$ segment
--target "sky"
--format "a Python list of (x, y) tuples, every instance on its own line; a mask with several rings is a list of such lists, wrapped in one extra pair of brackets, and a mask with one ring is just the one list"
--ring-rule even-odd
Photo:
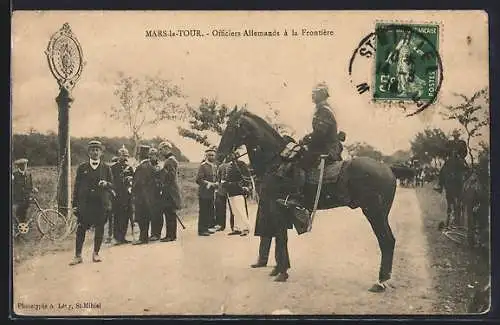
[[(264, 116), (269, 103), (281, 112), (282, 122), (291, 126), (299, 137), (310, 131), (314, 106), (311, 100), (311, 89), (318, 82), (325, 81), (330, 87), (330, 102), (338, 121), (339, 128), (347, 133), (347, 142), (367, 142), (388, 155), (399, 149), (409, 149), (409, 142), (417, 133), (427, 127), (439, 127), (449, 131), (458, 125), (443, 121), (439, 113), (445, 105), (457, 102), (454, 92), (472, 95), (476, 90), (488, 86), (488, 32), (487, 17), (484, 12), (347, 12), (205, 12), (14, 12), (12, 28), (12, 93), (13, 133), (22, 133), (32, 128), (42, 132), (57, 131), (57, 106), (55, 100), (59, 87), (50, 72), (44, 52), (52, 34), (67, 22), (82, 45), (85, 63), (82, 75), (72, 92), (74, 99), (70, 115), (70, 132), (72, 136), (128, 136), (126, 128), (106, 115), (110, 107), (117, 104), (113, 91), (118, 72), (137, 77), (157, 75), (170, 79), (182, 88), (190, 105), (196, 105), (202, 97), (216, 98), (220, 102), (231, 106), (246, 104), (251, 111)], [(420, 114), (409, 118), (403, 112), (371, 103), (366, 96), (359, 96), (349, 78), (347, 68), (352, 54), (362, 38), (372, 32), (376, 21), (396, 22), (435, 22), (441, 26), (439, 53), (442, 59), (444, 78), (437, 102)], [(283, 37), (265, 38), (221, 37), (181, 38), (177, 37), (145, 38), (145, 31), (150, 29), (175, 30), (180, 28), (197, 29), (207, 33), (220, 29), (229, 30), (255, 29), (259, 30), (322, 29), (333, 30), (335, 35), (326, 37)], [(204, 149), (192, 141), (181, 137), (177, 133), (178, 123), (166, 122), (145, 131), (145, 137), (159, 136), (174, 142), (191, 161), (201, 161)]]

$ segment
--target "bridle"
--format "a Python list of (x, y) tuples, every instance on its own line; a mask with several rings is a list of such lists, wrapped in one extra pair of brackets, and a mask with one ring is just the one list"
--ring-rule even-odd
[[(225, 159), (226, 162), (233, 163), (243, 156), (248, 155), (248, 150), (243, 153), (238, 155), (234, 155), (234, 151), (227, 155), (233, 154), (233, 157), (230, 159)], [(268, 159), (263, 163), (263, 165), (267, 165), (273, 161), (281, 154), (281, 150), (274, 154)], [(266, 176), (276, 168), (272, 168), (267, 170), (266, 170), (262, 177)], [(238, 127), (241, 127), (240, 121), (238, 121), (237, 124)], [(235, 164), (239, 170), (242, 175), (241, 171), (238, 165), (239, 164)], [(242, 139), (246, 138), (246, 134)], [(250, 174), (250, 178), (252, 177)]]

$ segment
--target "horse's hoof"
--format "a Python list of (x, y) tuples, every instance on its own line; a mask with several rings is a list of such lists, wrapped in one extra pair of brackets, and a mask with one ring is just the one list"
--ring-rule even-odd
[(380, 293), (385, 291), (386, 289), (386, 288), (383, 284), (377, 283), (373, 285), (368, 291), (376, 293)]

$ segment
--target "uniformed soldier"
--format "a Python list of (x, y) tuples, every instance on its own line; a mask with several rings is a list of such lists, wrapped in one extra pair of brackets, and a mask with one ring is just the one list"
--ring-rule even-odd
[[(227, 162), (222, 162), (217, 169), (217, 178), (216, 176), (217, 187), (215, 195), (215, 207), (216, 223), (217, 231), (224, 231), (226, 226), (227, 220), (227, 203), (228, 201), (227, 192), (223, 185), (227, 175), (228, 168), (230, 164)], [(230, 212), (230, 222), (231, 230), (234, 231), (234, 215)]]
[(153, 202), (153, 208), (151, 212), (150, 220), (151, 230), (151, 236), (149, 237), (149, 241), (156, 241), (160, 240), (161, 234), (161, 227), (158, 227), (162, 219), (161, 209), (160, 205), (161, 199), (160, 200), (162, 186), (160, 178), (160, 171), (162, 167), (159, 160), (159, 153), (157, 148), (151, 147), (149, 153), (149, 160), (151, 164), (154, 169), (154, 178), (155, 188), (154, 193), (152, 198)]
[(155, 178), (155, 170), (149, 158), (150, 146), (144, 145), (140, 145), (138, 154), (140, 162), (134, 173), (132, 184), (133, 201), (135, 208), (135, 222), (138, 223), (140, 230), (139, 240), (133, 243), (135, 245), (145, 244), (149, 242), (149, 225), (151, 218), (154, 214), (157, 194), (157, 186)]
[(248, 179), (250, 172), (247, 166), (243, 161), (238, 159), (238, 153), (234, 152), (228, 157), (230, 162), (224, 184), (223, 185), (226, 191), (228, 197), (230, 210), (234, 215), (234, 230), (227, 235), (236, 235), (245, 236), (249, 234), (250, 225), (249, 224), (246, 197), (249, 196), (251, 183)]
[(182, 201), (180, 189), (178, 183), (178, 163), (172, 151), (173, 147), (171, 143), (164, 141), (158, 147), (162, 166), (159, 172), (159, 175), (161, 187), (160, 196), (161, 200), (160, 205), (161, 209), (160, 213), (160, 217), (156, 234), (160, 237), (163, 224), (163, 217), (165, 217), (166, 232), (166, 236), (160, 239), (161, 242), (166, 242), (175, 241), (177, 238), (177, 210), (180, 210), (182, 206)]
[(216, 179), (216, 173), (215, 156), (216, 150), (214, 146), (205, 151), (205, 159), (200, 166), (197, 173), (196, 182), (199, 186), (198, 194), (199, 198), (199, 208), (198, 231), (198, 236), (208, 236), (216, 231), (215, 226), (214, 192), (217, 186)]
[(94, 243), (94, 249), (92, 258), (93, 262), (101, 262), (99, 251), (102, 243), (104, 232), (104, 227), (106, 220), (106, 215), (111, 209), (111, 198), (109, 194), (113, 187), (113, 178), (111, 170), (101, 159), (103, 147), (100, 141), (93, 140), (88, 143), (88, 150), (89, 160), (79, 165), (76, 172), (76, 176), (73, 194), (73, 206), (74, 212), (78, 219), (78, 224), (76, 232), (76, 244), (75, 257), (69, 265), (75, 265), (83, 262), (81, 255), (86, 232), (90, 227), (95, 226)]
[(131, 183), (134, 172), (132, 167), (128, 164), (129, 152), (124, 145), (118, 150), (118, 155), (116, 163), (111, 166), (116, 194), (113, 206), (114, 218), (114, 238), (117, 244), (121, 244), (130, 243), (130, 241), (126, 240), (126, 235), (129, 221), (132, 217)]
[(26, 217), (30, 202), (30, 197), (33, 192), (37, 193), (37, 189), (33, 187), (33, 183), (31, 173), (28, 172), (28, 159), (22, 158), (15, 161), (14, 164), (16, 168), (12, 175), (13, 185), (13, 195), (12, 199), (13, 205), (13, 213), (19, 222), (26, 222)]
[[(306, 170), (311, 168), (318, 163), (321, 155), (327, 155), (326, 162), (334, 162), (338, 156), (339, 146), (337, 145), (339, 141), (338, 135), (337, 124), (335, 117), (332, 110), (327, 101), (329, 94), (328, 86), (324, 83), (320, 83), (312, 90), (312, 99), (315, 104), (315, 111), (312, 123), (312, 127), (313, 131), (302, 139), (299, 143), (306, 149), (297, 164), (301, 168)], [(294, 187), (291, 192), (289, 200), (277, 199), (279, 204), (287, 206), (295, 206), (300, 208), (303, 204), (302, 190), (303, 184), (303, 177), (298, 177)], [(280, 175), (286, 177), (289, 170), (283, 169)]]
[(433, 188), (441, 194), (444, 184), (444, 179), (448, 169), (452, 168), (462, 170), (467, 170), (467, 163), (465, 159), (468, 153), (467, 145), (465, 141), (460, 138), (460, 133), (458, 130), (454, 130), (452, 134), (453, 139), (450, 140), (447, 147), (448, 159), (442, 167), (439, 173), (437, 186)]

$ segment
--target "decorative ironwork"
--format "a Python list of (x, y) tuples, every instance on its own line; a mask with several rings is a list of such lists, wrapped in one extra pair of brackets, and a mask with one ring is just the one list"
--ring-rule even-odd
[(80, 77), (84, 66), (83, 55), (82, 49), (80, 43), (72, 32), (68, 23), (64, 23), (61, 29), (52, 35), (45, 53), (47, 57), (50, 69), (53, 75), (56, 79), (60, 87), (62, 87), (69, 91), (73, 88)]

